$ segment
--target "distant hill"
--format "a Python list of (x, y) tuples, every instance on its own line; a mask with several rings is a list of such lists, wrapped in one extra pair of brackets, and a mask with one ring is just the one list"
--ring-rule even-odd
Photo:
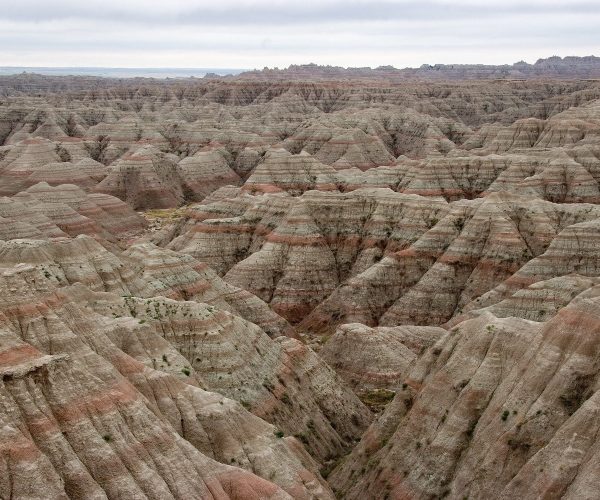
[(315, 80), (325, 80), (370, 79), (392, 81), (412, 79), (427, 80), (502, 79), (533, 79), (542, 77), (547, 78), (600, 78), (600, 57), (593, 56), (560, 58), (555, 56), (544, 59), (540, 59), (533, 64), (521, 61), (511, 65), (459, 64), (437, 64), (433, 65), (425, 64), (418, 68), (410, 68), (398, 69), (391, 66), (348, 68), (336, 66), (323, 66), (314, 64), (298, 65), (292, 65), (284, 69), (274, 69), (266, 68), (242, 73), (236, 77), (240, 79)]
[(307, 82), (324, 81), (358, 83), (375, 82), (384, 84), (406, 82), (436, 82), (470, 80), (517, 80), (560, 79), (565, 80), (600, 79), (600, 57), (593, 56), (577, 57), (562, 57), (553, 56), (530, 64), (522, 61), (509, 65), (459, 64), (425, 64), (418, 68), (399, 69), (389, 65), (376, 67), (347, 68), (336, 66), (311, 64), (293, 65), (283, 69), (278, 68), (246, 71), (238, 69), (178, 68), (34, 68), (0, 67), (0, 95), (11, 95), (18, 93), (76, 91), (86, 92), (93, 88), (97, 90), (122, 87), (187, 85), (191, 83), (216, 84), (223, 81), (236, 82)]

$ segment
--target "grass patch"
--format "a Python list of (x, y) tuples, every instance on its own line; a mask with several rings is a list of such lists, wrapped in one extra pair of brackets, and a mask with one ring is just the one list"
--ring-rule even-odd
[(164, 209), (156, 209), (148, 210), (142, 213), (144, 217), (150, 220), (154, 219), (165, 220), (175, 220), (181, 218), (185, 215), (187, 209), (184, 205), (184, 207)]
[(391, 402), (395, 396), (396, 393), (393, 391), (385, 389), (373, 389), (375, 390), (363, 391), (357, 395), (361, 401), (374, 412), (378, 413), (382, 412), (389, 402)]

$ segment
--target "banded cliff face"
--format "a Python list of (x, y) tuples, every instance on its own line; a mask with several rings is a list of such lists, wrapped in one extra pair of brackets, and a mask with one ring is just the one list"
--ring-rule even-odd
[[(301, 497), (329, 497), (329, 490), (315, 471), (316, 464), (292, 438), (279, 439), (275, 428), (249, 413), (233, 401), (202, 389), (202, 380), (186, 368), (188, 362), (149, 326), (143, 327), (138, 320), (105, 316), (95, 313), (89, 306), (97, 301), (124, 301), (122, 297), (105, 293), (100, 297), (83, 285), (59, 289), (34, 266), (22, 265), (3, 274), (3, 286), (19, 292), (5, 299), (2, 305), (2, 340), (3, 446), (4, 468), (10, 481), (2, 484), (3, 496), (44, 498), (87, 497), (98, 495), (138, 497), (177, 498), (187, 495), (209, 498), (278, 498)], [(169, 368), (153, 365), (146, 357), (163, 352)], [(44, 489), (38, 486), (43, 477)]]
[(446, 333), (445, 329), (438, 327), (416, 326), (412, 325), (404, 326), (371, 328), (359, 323), (351, 323), (340, 326), (319, 352), (323, 359), (341, 375), (351, 387), (362, 390), (375, 388), (379, 389), (398, 390), (414, 364), (425, 351)]
[[(384, 325), (407, 324), (443, 324), (472, 302), (479, 303), (479, 297), (520, 273), (519, 268), (560, 241), (561, 230), (572, 231), (570, 226), (583, 218), (593, 225), (599, 213), (595, 205), (561, 205), (527, 199), (505, 194), (494, 194), (479, 200), (456, 202), (447, 215), (408, 248), (393, 253), (343, 284), (314, 310), (303, 322), (303, 328), (326, 332), (337, 322), (350, 321)], [(568, 254), (562, 255), (563, 262), (569, 260)]]
[(77, 186), (70, 184), (64, 184), (53, 187), (45, 183), (39, 183), (10, 198), (4, 196), (0, 201), (0, 210), (2, 239), (7, 240), (19, 238), (38, 237), (50, 238), (82, 235), (86, 235), (115, 244), (128, 238), (139, 236), (146, 227), (146, 221), (128, 205), (120, 200), (111, 196), (96, 194), (87, 194)]
[(399, 392), (382, 417), (367, 432), (358, 446), (335, 472), (330, 483), (348, 498), (376, 497), (383, 495), (400, 498), (444, 495), (453, 498), (515, 496), (521, 498), (591, 498), (595, 495), (596, 457), (598, 347), (597, 286), (581, 294), (552, 319), (544, 323), (512, 318), (499, 319), (490, 313), (459, 323), (422, 356), (405, 380), (405, 389)]
[[(97, 495), (142, 497), (261, 498), (332, 498), (331, 490), (318, 473), (322, 463), (348, 451), (372, 419), (370, 412), (323, 361), (297, 340), (275, 341), (268, 336), (294, 335), (288, 323), (259, 298), (224, 281), (206, 265), (189, 256), (143, 243), (121, 250), (123, 233), (110, 233), (117, 245), (102, 239), (102, 234), (82, 234), (70, 226), (46, 239), (8, 238), (1, 242), (2, 288), (9, 292), (0, 307), (3, 327), (2, 369), (5, 404), (3, 445), (9, 482), (3, 485), (3, 496), (30, 496), (36, 498), (88, 497)], [(98, 211), (95, 220), (100, 227), (109, 227), (110, 213)], [(49, 486), (44, 491), (30, 485), (34, 477), (43, 477)], [(36, 222), (47, 231), (52, 231), (48, 218)], [(23, 196), (5, 200), (12, 210)], [(254, 320), (266, 329), (242, 319), (239, 314)], [(9, 234), (10, 222), (2, 233)]]
[(448, 211), (447, 204), (441, 199), (427, 199), (419, 196), (398, 194), (388, 189), (359, 189), (346, 194), (310, 191), (298, 198), (277, 194), (258, 197), (247, 196), (231, 200), (226, 199), (193, 208), (189, 220), (178, 230), (182, 233), (167, 246), (172, 249), (184, 252), (209, 263), (222, 272), (227, 271), (224, 278), (229, 283), (251, 291), (270, 304), (274, 310), (293, 322), (298, 322), (342, 283), (381, 260), (384, 255), (398, 249), (407, 247)]
[[(595, 498), (599, 478), (597, 433), (599, 256), (597, 242), (600, 226), (600, 85), (595, 80), (437, 81), (440, 75), (496, 75), (494, 68), (422, 68), (419, 83), (390, 68), (369, 72), (297, 67), (282, 71), (252, 72), (235, 79), (190, 81), (62, 79), (23, 76), (0, 79), (4, 100), (0, 109), (0, 371), (0, 498), (361, 498)], [(510, 69), (528, 78), (550, 70), (542, 62)], [(571, 61), (547, 62), (561, 76)]]
[[(50, 496), (90, 496), (104, 490), (109, 496), (132, 495), (179, 497), (188, 493), (208, 497), (226, 494), (235, 498), (285, 497), (271, 482), (277, 484), (295, 498), (329, 498), (331, 493), (318, 474), (319, 461), (334, 459), (359, 437), (371, 418), (366, 408), (325, 363), (297, 340), (274, 341), (258, 326), (214, 306), (199, 302), (179, 302), (159, 296), (147, 299), (130, 294), (148, 295), (157, 265), (148, 264), (141, 276), (135, 272), (136, 252), (152, 252), (148, 245), (133, 248), (122, 256), (113, 254), (89, 237), (81, 236), (74, 239), (44, 240), (14, 240), (3, 243), (3, 288), (10, 291), (1, 307), (5, 325), (2, 360), (4, 382), (9, 383), (5, 418), (24, 412), (37, 399), (35, 406), (50, 421), (48, 430), (32, 407), (25, 422), (10, 418), (11, 425), (32, 434), (30, 445), (10, 433), (5, 436), (8, 456), (7, 469), (13, 480), (4, 493), (24, 494), (29, 477), (19, 471), (29, 468), (27, 455), (21, 465), (19, 448), (28, 447), (51, 485)], [(251, 295), (228, 290), (216, 275), (208, 273), (203, 283), (195, 276), (207, 295), (231, 309)], [(252, 471), (266, 480), (224, 467), (209, 458)], [(123, 458), (138, 441), (138, 461)], [(239, 308), (269, 307), (257, 299)], [(175, 474), (167, 472), (181, 460), (187, 464)], [(64, 467), (64, 446), (69, 447), (69, 467)], [(143, 470), (156, 479), (142, 481)], [(37, 448), (39, 439), (50, 440)], [(162, 462), (150, 458), (159, 453)], [(60, 387), (70, 395), (62, 397)]]

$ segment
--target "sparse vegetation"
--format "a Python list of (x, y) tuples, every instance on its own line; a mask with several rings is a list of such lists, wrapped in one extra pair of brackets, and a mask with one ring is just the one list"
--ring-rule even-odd
[(308, 445), (309, 443), (308, 437), (303, 433), (298, 433), (293, 436), (295, 437), (305, 445)]
[(395, 396), (396, 393), (393, 391), (385, 389), (376, 389), (368, 391), (362, 391), (358, 394), (361, 401), (375, 413), (380, 413)]
[[(8, 446), (35, 462), (9, 460), (0, 496), (118, 496), (119, 491), (96, 465), (122, 457), (133, 494), (182, 496), (207, 481), (215, 494), (328, 498), (329, 489), (316, 472), (316, 465), (340, 498), (470, 498), (509, 494), (517, 498), (570, 493), (594, 498), (593, 452), (600, 446), (594, 397), (600, 385), (598, 262), (595, 241), (599, 228), (600, 80), (540, 78), (545, 66), (537, 63), (533, 81), (520, 81), (524, 66), (475, 67), (472, 81), (443, 82), (444, 66), (410, 71), (303, 67), (239, 76), (188, 79), (67, 79), (28, 74), (0, 77), (0, 146), (2, 326), (2, 401)], [(97, 481), (72, 482), (88, 469)], [(356, 80), (340, 78), (347, 70), (362, 76)], [(468, 71), (455, 64), (452, 76)], [(41, 463), (30, 451), (43, 452)]]
[(111, 141), (109, 137), (105, 135), (99, 135), (96, 140), (90, 143), (85, 143), (85, 146), (91, 158), (98, 162), (106, 164), (107, 160), (106, 153)]

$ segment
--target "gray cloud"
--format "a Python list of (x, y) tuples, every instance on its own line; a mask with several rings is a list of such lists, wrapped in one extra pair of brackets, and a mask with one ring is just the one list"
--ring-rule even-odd
[(472, 0), (371, 0), (306, 0), (299, 2), (276, 0), (222, 0), (218, 1), (182, 0), (161, 1), (147, 0), (59, 0), (51, 1), (21, 0), (2, 7), (0, 14), (0, 65), (66, 65), (260, 67), (312, 61), (322, 63), (358, 66), (388, 64), (399, 66), (441, 62), (513, 62), (519, 59), (530, 60), (551, 55), (590, 54), (600, 48), (600, 1), (531, 0), (526, 3), (515, 0), (476, 1)]
[(89, 2), (21, 0), (2, 7), (0, 20), (43, 22), (65, 20), (90, 20), (140, 24), (161, 25), (167, 24), (228, 25), (312, 24), (336, 24), (350, 21), (417, 20), (421, 21), (463, 19), (487, 19), (491, 21), (513, 16), (540, 16), (600, 13), (600, 3), (596, 1), (577, 1), (512, 3), (499, 1), (465, 2), (453, 2), (430, 0), (379, 0), (365, 1), (349, 0), (289, 2), (219, 2), (193, 1), (178, 5), (168, 2), (162, 4), (163, 8), (145, 8), (142, 2), (93, 1)]

